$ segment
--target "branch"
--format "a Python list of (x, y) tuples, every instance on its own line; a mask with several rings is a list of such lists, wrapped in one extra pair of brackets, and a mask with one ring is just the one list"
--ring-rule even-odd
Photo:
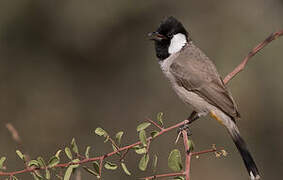
[(192, 154), (190, 148), (188, 144), (188, 136), (186, 131), (184, 129), (182, 132), (184, 144), (186, 155), (186, 164), (185, 168), (186, 166), (185, 172), (186, 180), (189, 180), (190, 178), (190, 173), (191, 157)]
[(271, 35), (262, 42), (252, 49), (249, 53), (237, 67), (223, 79), (225, 85), (226, 84), (240, 72), (244, 69), (247, 63), (250, 59), (252, 57), (258, 52), (262, 49), (272, 41), (283, 35), (283, 30), (282, 30), (271, 34)]
[[(52, 167), (52, 168), (63, 167), (67, 167), (71, 165), (82, 164), (97, 161), (99, 160), (100, 162), (100, 177), (101, 175), (102, 163), (104, 160), (104, 159), (120, 152), (126, 150), (133, 148), (135, 146), (142, 144), (141, 140), (137, 142), (132, 144), (118, 149), (116, 150), (101, 156), (91, 158), (87, 158), (79, 161), (77, 162), (71, 162), (58, 164)], [(39, 168), (33, 167), (29, 167), (27, 168), (22, 170), (10, 172), (4, 172), (0, 171), (0, 176), (10, 176), (10, 177), (15, 175), (30, 172), (34, 172), (35, 170), (39, 170), (52, 169), (49, 167), (45, 167)], [(169, 127), (161, 130), (156, 136), (155, 138), (162, 135), (163, 134), (176, 128), (189, 122), (187, 121), (189, 120), (184, 120), (184, 121)], [(150, 137), (146, 139), (148, 140), (146, 141), (150, 141), (154, 138)]]

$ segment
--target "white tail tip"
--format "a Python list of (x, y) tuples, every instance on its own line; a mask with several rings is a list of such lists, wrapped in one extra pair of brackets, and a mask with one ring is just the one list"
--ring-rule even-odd
[(260, 178), (260, 176), (258, 175), (254, 176), (254, 175), (251, 170), (250, 173), (251, 180), (259, 180)]

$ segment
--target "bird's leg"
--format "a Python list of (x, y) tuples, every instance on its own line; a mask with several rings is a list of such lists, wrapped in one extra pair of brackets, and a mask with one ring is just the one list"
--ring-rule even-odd
[(190, 124), (199, 118), (199, 116), (197, 112), (195, 111), (193, 111), (187, 119), (188, 121), (189, 122), (185, 124), (180, 126), (177, 132), (178, 132), (178, 135), (181, 131), (186, 130), (188, 135), (189, 136), (193, 135), (192, 134), (189, 128), (189, 124)]

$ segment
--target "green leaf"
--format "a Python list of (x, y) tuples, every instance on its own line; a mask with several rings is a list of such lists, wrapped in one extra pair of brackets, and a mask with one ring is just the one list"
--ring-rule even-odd
[(121, 163), (122, 168), (126, 174), (130, 176), (131, 174), (127, 168), (125, 164), (126, 163)]
[(45, 171), (45, 178), (49, 180), (50, 178), (50, 172), (47, 168)]
[(77, 168), (81, 165), (77, 163), (81, 162), (80, 161), (80, 159), (75, 159), (71, 161), (74, 163), (76, 163), (71, 165), (73, 168)]
[(108, 136), (107, 132), (101, 128), (99, 127), (95, 129), (95, 134), (97, 134), (99, 136), (104, 136), (104, 137)]
[(104, 136), (106, 137), (104, 141), (104, 143), (108, 142), (108, 141), (110, 138), (110, 136), (108, 135)]
[(150, 155), (146, 154), (140, 159), (139, 165), (139, 169), (142, 171), (145, 171), (147, 167), (149, 160), (149, 156)]
[(58, 179), (63, 180), (63, 177), (57, 174), (54, 175), (58, 178)]
[(111, 144), (114, 151), (115, 151), (119, 150), (116, 148), (114, 144)]
[(45, 167), (46, 165), (44, 159), (42, 157), (38, 157), (37, 160), (40, 166), (41, 167)]
[(119, 145), (121, 144), (121, 140), (124, 133), (125, 132), (121, 131), (117, 133), (115, 137), (116, 137), (117, 140)]
[(59, 165), (60, 159), (56, 156), (52, 156), (49, 161), (48, 163), (48, 167), (53, 167), (57, 165), (58, 163)]
[(134, 151), (138, 154), (145, 154), (147, 151), (145, 147), (142, 148), (138, 149), (137, 149)]
[(188, 139), (187, 142), (188, 146), (190, 151), (193, 151), (195, 147), (195, 146), (192, 140), (190, 139)]
[(2, 169), (5, 161), (6, 159), (6, 157), (1, 157), (0, 160), (0, 169)]
[(100, 166), (98, 162), (96, 160), (95, 162), (94, 160), (93, 165), (95, 172), (99, 174), (100, 168)]
[(12, 176), (12, 180), (17, 180), (19, 179), (15, 176)]
[(147, 146), (147, 141), (146, 134), (145, 130), (141, 130), (139, 133), (139, 138), (143, 145), (146, 146)]
[(152, 166), (154, 171), (156, 169), (157, 165), (158, 159), (157, 155), (154, 155), (153, 158), (153, 165)]
[(39, 178), (35, 173), (32, 173), (32, 175), (34, 179), (35, 180), (41, 180), (40, 176)]
[(111, 170), (116, 170), (118, 166), (116, 164), (109, 162), (106, 161), (105, 165), (104, 166), (106, 169)]
[(20, 150), (16, 150), (16, 154), (20, 157), (19, 158), (25, 161), (25, 159), (24, 155)]
[(72, 160), (73, 159), (71, 151), (69, 147), (66, 147), (65, 149), (65, 153), (70, 160)]
[(86, 147), (85, 156), (87, 158), (89, 158), (89, 152), (91, 147), (89, 146)]
[(144, 130), (152, 124), (148, 122), (145, 122), (137, 126), (137, 130), (138, 132), (142, 130)]
[(28, 162), (28, 165), (29, 167), (33, 166), (40, 167), (40, 163), (36, 160), (32, 160)]
[(174, 177), (174, 180), (185, 180), (185, 178), (181, 176), (176, 176), (178, 177)]
[(83, 169), (89, 173), (98, 177), (99, 177), (99, 174), (97, 173), (85, 166), (83, 166)]
[(177, 149), (175, 149), (171, 151), (168, 159), (168, 165), (170, 169), (177, 172), (178, 171), (182, 170), (182, 163), (180, 151)]
[(72, 166), (72, 165), (68, 167), (66, 171), (64, 176), (64, 180), (69, 180), (73, 171), (74, 168)]
[(157, 115), (157, 119), (160, 125), (163, 126), (163, 112), (159, 112)]
[(63, 150), (58, 150), (55, 155), (58, 159), (60, 159), (60, 155), (62, 151)]
[(76, 141), (74, 137), (71, 142), (71, 147), (74, 153), (77, 153), (75, 154), (79, 153), (77, 143), (76, 145)]
[(153, 131), (150, 133), (152, 138), (155, 138), (159, 133), (159, 131), (155, 131), (157, 130)]

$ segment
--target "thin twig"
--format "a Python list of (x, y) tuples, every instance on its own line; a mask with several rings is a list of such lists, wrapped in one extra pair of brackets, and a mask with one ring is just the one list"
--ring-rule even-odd
[(160, 126), (155, 122), (148, 118), (147, 117), (147, 121), (148, 121), (153, 125), (160, 129), (161, 130), (162, 130), (165, 129)]
[(224, 83), (226, 84), (241, 71), (244, 69), (247, 63), (250, 59), (252, 57), (258, 52), (262, 49), (272, 41), (278, 38), (278, 37), (283, 35), (283, 30), (282, 30), (271, 34), (271, 35), (262, 42), (259, 44), (249, 52), (249, 53), (237, 67), (223, 79)]
[(210, 153), (211, 152), (215, 152), (220, 151), (225, 149), (223, 148), (216, 148), (218, 149), (213, 148), (211, 149), (205, 150), (197, 152), (192, 152), (191, 155), (193, 156), (197, 156), (203, 154)]

